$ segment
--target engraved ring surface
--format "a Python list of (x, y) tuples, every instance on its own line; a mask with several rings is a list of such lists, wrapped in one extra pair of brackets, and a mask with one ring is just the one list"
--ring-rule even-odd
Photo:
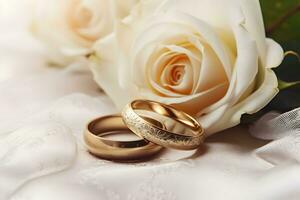
[[(200, 124), (192, 117), (184, 112), (178, 110), (172, 107), (158, 102), (146, 100), (136, 100), (125, 106), (125, 107), (122, 113), (123, 121), (131, 131), (147, 140), (159, 145), (166, 147), (171, 148), (182, 150), (190, 150), (198, 148), (203, 141), (204, 137), (204, 131)], [(138, 109), (140, 111), (149, 111), (171, 119), (174, 121), (173, 127), (179, 125), (184, 127), (186, 131), (176, 132), (171, 128), (159, 127), (144, 117), (137, 113)]]

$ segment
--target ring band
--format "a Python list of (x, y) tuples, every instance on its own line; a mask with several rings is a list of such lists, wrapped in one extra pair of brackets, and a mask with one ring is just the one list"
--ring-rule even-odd
[[(94, 155), (105, 159), (114, 160), (136, 160), (154, 155), (160, 151), (162, 147), (147, 141), (143, 139), (131, 141), (118, 141), (112, 140), (102, 137), (109, 134), (125, 132), (131, 132), (126, 126), (122, 120), (122, 117), (119, 115), (108, 115), (110, 116), (101, 117), (94, 120), (89, 123), (86, 130), (84, 134), (84, 139), (88, 149), (90, 153)], [(150, 121), (158, 126), (162, 127), (162, 124), (154, 120)]]
[[(184, 112), (177, 110), (170, 106), (160, 103), (154, 101), (144, 100), (136, 100), (125, 106), (125, 107), (122, 113), (123, 121), (131, 131), (147, 140), (159, 145), (166, 147), (173, 148), (181, 150), (190, 150), (198, 148), (203, 141), (204, 137), (204, 131), (200, 124), (192, 117)], [(181, 131), (181, 133), (174, 133), (173, 129), (170, 128), (160, 127), (157, 126), (147, 119), (136, 112), (137, 110), (144, 111), (149, 111), (174, 120), (174, 126), (179, 125), (184, 126), (184, 131)]]

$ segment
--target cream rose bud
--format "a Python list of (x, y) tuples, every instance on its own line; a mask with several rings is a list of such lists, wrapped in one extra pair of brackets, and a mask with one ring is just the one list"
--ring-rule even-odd
[[(95, 47), (102, 60), (94, 59), (92, 67), (96, 80), (120, 108), (133, 99), (141, 98), (154, 100), (172, 105), (195, 116), (204, 127), (207, 135), (232, 127), (240, 123), (241, 115), (245, 113), (253, 113), (264, 107), (277, 93), (277, 79), (274, 73), (270, 68), (278, 66), (283, 58), (283, 50), (277, 43), (270, 39), (266, 38), (259, 2), (255, 0), (168, 0), (154, 6), (147, 1), (136, 9), (133, 14), (122, 20), (118, 24), (115, 36), (103, 42), (97, 43)], [(114, 50), (110, 53), (104, 53), (107, 48)]]
[(91, 52), (91, 48), (95, 41), (100, 40), (104, 38), (113, 31), (113, 24), (114, 20), (112, 12), (112, 4), (110, 0), (51, 0), (47, 1), (43, 0), (35, 0), (35, 6), (33, 22), (33, 32), (42, 42), (46, 43), (50, 50), (50, 55), (52, 60), (60, 64), (65, 64), (70, 62), (79, 56), (83, 56), (88, 54)]

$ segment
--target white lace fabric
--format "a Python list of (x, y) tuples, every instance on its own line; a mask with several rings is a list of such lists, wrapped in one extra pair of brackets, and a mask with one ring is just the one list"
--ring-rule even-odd
[(267, 140), (275, 140), (267, 145), (260, 148), (255, 151), (257, 155), (275, 165), (278, 165), (284, 163), (290, 163), (299, 164), (300, 160), (299, 149), (300, 151), (300, 108), (296, 109), (281, 115), (273, 113), (269, 113), (260, 119), (250, 130), (251, 134), (256, 137)]
[(86, 123), (95, 117), (117, 112), (108, 97), (102, 93), (94, 82), (88, 70), (79, 70), (75, 68), (59, 69), (48, 68), (42, 54), (42, 48), (26, 34), (19, 31), (8, 30), (4, 37), (0, 37), (0, 200), (81, 200), (85, 199), (94, 200), (162, 200), (217, 200), (221, 199), (242, 200), (295, 200), (300, 198), (300, 169), (299, 108), (283, 115), (269, 114), (256, 123), (248, 133), (248, 128), (240, 126), (220, 133), (207, 139), (203, 148), (196, 151), (178, 151), (166, 150), (156, 157), (150, 160), (137, 163), (117, 163), (95, 158), (88, 153), (82, 139), (82, 134)]

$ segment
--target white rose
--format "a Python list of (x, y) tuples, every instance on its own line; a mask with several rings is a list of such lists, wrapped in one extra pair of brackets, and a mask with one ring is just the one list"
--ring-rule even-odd
[(112, 9), (111, 1), (107, 0), (51, 0), (47, 1), (41, 0), (35, 0), (35, 7), (33, 19), (33, 31), (35, 35), (45, 43), (46, 43), (50, 50), (50, 55), (52, 60), (60, 64), (65, 64), (71, 62), (76, 58), (91, 53), (91, 48), (95, 42), (104, 38), (113, 31), (114, 19)]
[[(133, 99), (142, 98), (154, 100), (172, 105), (195, 116), (204, 127), (207, 135), (232, 127), (240, 123), (241, 115), (245, 113), (255, 113), (266, 105), (277, 94), (277, 79), (271, 68), (278, 66), (283, 60), (283, 50), (277, 43), (270, 39), (266, 38), (260, 6), (258, 0), (168, 0), (153, 7), (153, 1), (145, 1), (129, 16), (118, 23), (115, 36), (104, 42), (96, 43), (97, 55), (103, 59), (93, 59), (92, 69), (96, 80), (99, 84), (120, 108)], [(104, 51), (110, 48), (111, 52)]]

